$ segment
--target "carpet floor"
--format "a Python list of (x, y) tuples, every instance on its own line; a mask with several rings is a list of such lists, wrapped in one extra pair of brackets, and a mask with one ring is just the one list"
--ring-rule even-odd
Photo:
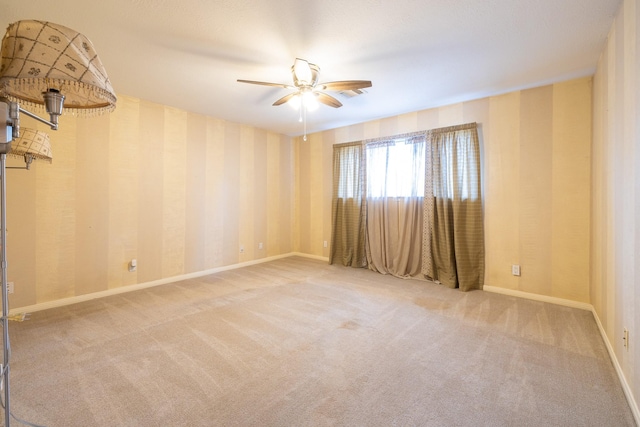
[(403, 280), (361, 269), (331, 266), (321, 261), (292, 257), (143, 290), (33, 313), (27, 322), (11, 322), (11, 413), (33, 423), (49, 426), (561, 426), (635, 426), (634, 420), (591, 312), (480, 291), (464, 293), (425, 281)]

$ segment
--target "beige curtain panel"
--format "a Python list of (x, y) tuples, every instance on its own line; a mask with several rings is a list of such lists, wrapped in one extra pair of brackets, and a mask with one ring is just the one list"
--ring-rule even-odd
[(462, 290), (482, 289), (484, 274), (484, 240), (480, 172), (480, 151), (476, 123), (427, 131), (427, 143), (430, 153), (427, 157), (426, 167), (431, 194), (425, 196), (424, 244), (430, 249), (423, 260), (423, 274), (452, 288), (458, 287)]
[(366, 210), (366, 166), (363, 146), (361, 142), (337, 145), (333, 148), (333, 184), (332, 211), (332, 232), (329, 264), (339, 263), (346, 266), (357, 267), (366, 267), (365, 240)]

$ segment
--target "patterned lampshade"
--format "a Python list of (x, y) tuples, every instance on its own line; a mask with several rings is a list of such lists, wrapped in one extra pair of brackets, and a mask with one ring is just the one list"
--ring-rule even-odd
[(91, 43), (85, 36), (63, 26), (44, 21), (24, 20), (9, 25), (2, 42), (0, 69), (0, 94), (12, 101), (42, 109), (44, 103), (42, 93), (52, 89), (58, 91), (65, 96), (64, 109), (69, 109), (75, 113), (91, 115), (113, 110), (117, 99), (105, 70)]
[(21, 157), (28, 155), (36, 159), (45, 160), (51, 163), (52, 161), (52, 155), (49, 135), (44, 132), (27, 128), (23, 128), (21, 131), (21, 136), (13, 141), (11, 150), (9, 155), (16, 157)]

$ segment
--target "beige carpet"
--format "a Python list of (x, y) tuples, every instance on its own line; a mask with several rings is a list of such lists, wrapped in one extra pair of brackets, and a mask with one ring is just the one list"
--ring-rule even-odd
[(463, 293), (426, 282), (403, 280), (363, 270), (327, 265), (320, 261), (295, 257), (67, 307), (34, 313), (29, 321), (11, 324), (12, 349), (12, 413), (29, 421), (52, 426), (634, 426), (633, 418), (593, 318), (590, 312), (478, 291)]

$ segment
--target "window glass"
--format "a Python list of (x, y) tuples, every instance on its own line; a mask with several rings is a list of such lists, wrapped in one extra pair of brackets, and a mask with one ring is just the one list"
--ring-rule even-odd
[(366, 150), (367, 174), (367, 197), (424, 197), (425, 173), (425, 145), (424, 138), (412, 139), (402, 139), (381, 143), (375, 143), (367, 145)]

